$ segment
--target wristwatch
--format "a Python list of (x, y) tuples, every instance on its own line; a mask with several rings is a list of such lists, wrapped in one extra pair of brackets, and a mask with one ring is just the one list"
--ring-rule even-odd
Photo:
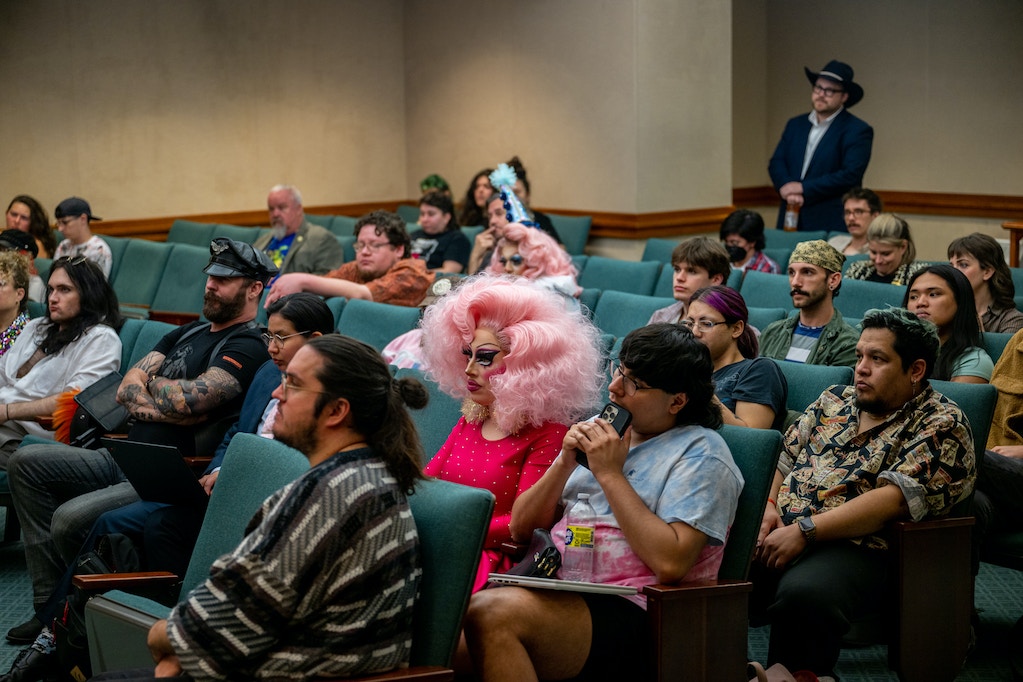
[(816, 538), (816, 527), (812, 517), (803, 517), (798, 519), (797, 524), (799, 529), (808, 543), (813, 543)]

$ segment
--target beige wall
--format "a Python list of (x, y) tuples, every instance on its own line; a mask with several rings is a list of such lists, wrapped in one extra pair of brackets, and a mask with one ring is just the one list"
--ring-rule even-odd
[[(750, 127), (742, 132), (744, 144), (737, 143), (735, 166), (736, 187), (769, 184), (766, 165), (787, 118), (809, 110), (809, 87), (802, 66), (817, 70), (833, 57), (851, 64), (867, 95), (852, 111), (875, 127), (874, 153), (863, 184), (888, 190), (1019, 195), (1023, 186), (1023, 135), (1019, 132), (1023, 98), (1023, 54), (1017, 33), (1023, 24), (1023, 4), (1016, 0), (986, 0), (970, 4), (955, 0), (769, 0), (763, 13), (757, 0), (734, 0), (735, 63), (754, 67), (762, 60), (766, 65), (766, 131), (760, 145), (756, 115), (745, 113), (738, 90), (750, 87), (750, 78), (736, 76), (736, 124)], [(755, 86), (750, 90), (755, 100), (760, 95)]]
[[(629, 213), (719, 206), (729, 203), (731, 188), (767, 184), (766, 163), (786, 118), (809, 107), (803, 64), (817, 68), (834, 55), (853, 64), (868, 96), (854, 111), (874, 125), (878, 136), (866, 183), (885, 189), (1018, 195), (1023, 184), (1023, 137), (1017, 130), (1023, 103), (1023, 71), (1017, 33), (1023, 22), (1023, 2), (1002, 0), (966, 4), (952, 0), (732, 0), (525, 0), (502, 4), (454, 0), (92, 0), (6, 0), (0, 3), (1, 150), (0, 196), (31, 192), (49, 207), (72, 193), (86, 196), (100, 215), (112, 219), (259, 208), (270, 185), (281, 180), (299, 185), (310, 205), (388, 200), (415, 195), (419, 178), (440, 171), (461, 193), (474, 171), (519, 153), (530, 170), (536, 205)], [(921, 218), (938, 240), (979, 223)]]
[(446, 176), (461, 197), (474, 173), (519, 154), (530, 175), (534, 205), (635, 213), (730, 204), (730, 163), (726, 152), (731, 142), (727, 113), (730, 109), (729, 60), (720, 57), (731, 36), (730, 5), (714, 0), (562, 0), (558, 2), (522, 0), (511, 5), (461, 0), (409, 0), (405, 6), (406, 86), (409, 194), (415, 193), (419, 179), (434, 171)]
[(22, 192), (35, 195), (49, 208), (73, 193), (88, 198), (97, 214), (109, 219), (251, 209), (264, 205), (267, 189), (276, 182), (292, 182), (302, 190), (308, 205), (393, 199), (406, 194), (401, 0), (365, 2), (316, 1), (135, 0), (5, 0), (0, 6), (4, 38), (0, 43), (0, 144), (5, 162), (0, 170), (0, 189), (5, 197)]

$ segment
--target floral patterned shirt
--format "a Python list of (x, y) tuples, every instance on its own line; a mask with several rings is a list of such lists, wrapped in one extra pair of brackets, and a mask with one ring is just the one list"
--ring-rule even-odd
[[(779, 468), (785, 476), (778, 497), (778, 507), (785, 524), (792, 524), (799, 518), (833, 509), (857, 496), (888, 484), (897, 484), (905, 496), (913, 520), (946, 515), (954, 504), (968, 496), (973, 489), (976, 477), (975, 454), (968, 423), (957, 405), (928, 386), (883, 423), (857, 435), (859, 410), (855, 405), (855, 387), (831, 386), (787, 432)], [(870, 535), (852, 541), (877, 550), (888, 546), (881, 536)]]

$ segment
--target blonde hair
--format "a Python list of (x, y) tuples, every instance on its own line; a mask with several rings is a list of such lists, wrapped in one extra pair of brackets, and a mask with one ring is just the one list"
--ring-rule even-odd
[(893, 213), (880, 213), (871, 223), (867, 231), (867, 241), (898, 246), (906, 246), (900, 265), (905, 265), (914, 261), (916, 256), (916, 249), (910, 233), (908, 222)]

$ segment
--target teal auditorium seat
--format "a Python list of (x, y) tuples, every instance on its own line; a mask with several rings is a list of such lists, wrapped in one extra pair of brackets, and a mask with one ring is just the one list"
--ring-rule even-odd
[(786, 429), (831, 385), (850, 385), (853, 381), (853, 369), (849, 367), (805, 364), (780, 360), (774, 360), (785, 376), (788, 387), (786, 402), (788, 414), (785, 424)]
[(1017, 296), (1023, 295), (1023, 268), (1017, 267), (1009, 267), (1011, 276)]
[(396, 212), (406, 223), (413, 224), (417, 224), (419, 217), (419, 210), (418, 206), (406, 205), (405, 204), (397, 206)]
[(906, 286), (901, 286), (843, 278), (839, 294), (834, 300), (834, 304), (844, 317), (856, 319), (862, 319), (866, 311), (874, 308), (883, 309), (890, 307), (901, 307), (906, 290)]
[(787, 276), (787, 272), (788, 262), (792, 252), (792, 248), (778, 247), (766, 247), (761, 251), (767, 256), (777, 263), (779, 267), (779, 273)]
[(354, 261), (356, 256), (354, 246), (356, 239), (355, 235), (350, 235), (346, 236), (336, 236), (337, 241), (342, 245), (345, 263)]
[(178, 243), (171, 245), (171, 251), (150, 306), (150, 313), (190, 313), (199, 316), (202, 310), (207, 277), (203, 272), (210, 259), (209, 245), (201, 246)]
[[(112, 283), (122, 309), (129, 307), (148, 308), (152, 302), (174, 244), (137, 239), (131, 239), (125, 249), (123, 260)], [(145, 315), (137, 311), (123, 310), (126, 314), (137, 317)], [(204, 245), (208, 248), (208, 242)]]
[(991, 358), (993, 362), (997, 363), (1005, 347), (1014, 334), (1010, 333), (982, 332), (983, 347)]
[(431, 460), (447, 439), (461, 415), (461, 402), (443, 392), (437, 384), (428, 378), (421, 370), (404, 368), (395, 370), (395, 378), (411, 377), (420, 380), (429, 391), (429, 401), (426, 407), (420, 410), (408, 410), (415, 424), (424, 450), (425, 458), (424, 465)]
[(670, 264), (673, 251), (679, 245), (680, 241), (676, 239), (656, 238), (647, 238), (641, 260), (646, 261), (658, 261), (664, 263)]
[(750, 325), (762, 332), (769, 325), (774, 322), (786, 318), (791, 311), (783, 308), (772, 308), (748, 307), (748, 320)]
[(584, 288), (598, 288), (604, 291), (614, 290), (647, 296), (652, 294), (663, 264), (652, 261), (627, 261), (591, 255), (578, 279), (578, 284)]
[(354, 217), (341, 215), (337, 215), (333, 217), (328, 229), (337, 236), (342, 237), (353, 237), (354, 242), (354, 228), (359, 219)]
[(335, 216), (329, 215), (305, 213), (305, 220), (312, 224), (329, 229)]
[(217, 225), (208, 223), (200, 223), (183, 220), (175, 220), (172, 225), (168, 233), (166, 241), (174, 243), (182, 243), (200, 246), (208, 246), (212, 238)]
[(579, 300), (582, 312), (592, 320), (594, 311), (602, 293), (600, 289), (592, 288), (584, 288), (580, 294)]
[(845, 260), (843, 264), (842, 270), (843, 274), (847, 271), (850, 265), (855, 262), (866, 260), (870, 257), (866, 254), (855, 254), (851, 255), (847, 255)]
[(338, 325), (338, 331), (366, 343), (381, 351), (391, 340), (415, 328), (419, 320), (420, 308), (398, 306), (358, 299), (348, 300), (343, 307)]
[(48, 277), (52, 264), (52, 259), (39, 257), (34, 260), (38, 273), (46, 284)]
[(574, 255), (571, 255), (571, 259), (572, 263), (576, 270), (577, 276), (582, 273), (585, 268), (586, 264), (589, 259), (589, 256), (582, 254), (578, 254)]
[[(213, 231), (212, 237), (226, 237), (233, 240), (250, 244), (254, 243), (261, 233), (261, 228), (250, 226), (243, 226), (224, 224), (217, 224)], [(209, 245), (207, 243), (207, 255)]]
[[(420, 481), (408, 501), (419, 533), (422, 571), (419, 593), (414, 607), (411, 670), (396, 671), (395, 677), (406, 679), (427, 670), (417, 670), (415, 666), (449, 666), (456, 646), (495, 499), (489, 491), (437, 480)], [(245, 524), (262, 499), (309, 468), (304, 456), (279, 443), (248, 434), (240, 434), (232, 441), (208, 509), (183, 587), (183, 591), (200, 583), (206, 576), (213, 559), (236, 547)], [(166, 606), (122, 592), (111, 592), (91, 599), (86, 608), (86, 627), (94, 673), (124, 668), (152, 666), (145, 640), (151, 624), (170, 612)], [(228, 470), (229, 461), (238, 462)]]
[(341, 314), (347, 300), (345, 297), (333, 297), (325, 299), (325, 303), (330, 310), (334, 318), (335, 328), (337, 328), (340, 322)]
[(673, 290), (674, 268), (670, 263), (664, 263), (654, 288), (653, 295), (660, 297), (673, 297)]
[[(142, 326), (138, 330), (128, 355), (126, 357), (124, 348), (122, 345), (122, 374), (132, 367), (155, 347), (156, 343), (171, 331), (175, 329), (177, 325), (153, 320), (127, 320), (131, 322), (136, 323), (142, 322)], [(124, 331), (122, 327), (122, 336)]]
[(476, 237), (478, 235), (484, 230), (484, 226), (461, 226), (460, 228), (463, 233), (468, 238), (470, 245), (473, 245)]
[(27, 302), (27, 311), (30, 318), (41, 317), (45, 315), (47, 309), (44, 303), (31, 300)]
[(562, 243), (569, 254), (576, 255), (584, 253), (592, 223), (592, 216), (570, 216), (548, 213), (547, 215), (557, 231)]
[(801, 242), (821, 239), (826, 240), (829, 233), (826, 231), (810, 231), (792, 232), (776, 229), (765, 229), (765, 246), (772, 248), (782, 248), (793, 249), (795, 245)]
[(744, 278), (745, 272), (740, 269), (732, 269), (725, 284), (728, 287), (738, 291), (741, 287)]
[(766, 273), (755, 271), (746, 272), (739, 291), (748, 307), (768, 308), (791, 307), (790, 285), (787, 275)]
[(642, 589), (648, 598), (648, 620), (657, 682), (744, 679), (748, 632), (747, 599), (752, 586), (746, 581), (762, 518), (781, 447), (781, 436), (777, 431), (725, 425), (720, 431), (744, 480), (735, 515), (723, 553), (718, 579), (690, 585), (652, 585)]
[[(118, 269), (123, 261), (125, 251), (129, 243), (130, 239), (103, 235), (99, 235), (102, 240), (107, 243), (111, 251), (112, 259), (111, 271), (108, 276), (108, 281), (113, 282), (116, 276)], [(37, 270), (39, 267), (39, 258), (36, 261)], [(40, 276), (44, 274), (40, 269)]]
[(601, 331), (619, 337), (623, 337), (633, 330), (646, 325), (653, 312), (675, 302), (673, 298), (665, 298), (645, 296), (612, 290), (604, 290), (601, 295), (593, 312), (593, 321)]

